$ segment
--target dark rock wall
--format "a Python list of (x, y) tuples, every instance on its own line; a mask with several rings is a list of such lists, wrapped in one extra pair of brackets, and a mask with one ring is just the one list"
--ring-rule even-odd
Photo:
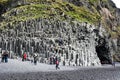
[[(19, 56), (21, 57), (24, 52), (28, 52), (26, 53), (30, 56), (29, 57), (35, 53), (39, 54), (40, 59), (41, 58), (44, 58), (43, 63), (46, 59), (48, 62), (50, 57), (55, 55), (59, 57), (60, 62), (61, 60), (61, 64), (62, 64), (64, 60), (66, 63), (66, 65), (76, 65), (85, 66), (96, 65), (100, 65), (100, 61), (102, 63), (111, 63), (111, 55), (117, 52), (119, 53), (120, 47), (119, 43), (120, 43), (119, 38), (117, 39), (111, 39), (110, 35), (105, 30), (102, 25), (98, 25), (98, 26), (91, 25), (85, 22), (80, 23), (76, 21), (68, 21), (70, 20), (62, 21), (54, 19), (43, 19), (39, 18), (39, 19), (28, 20), (24, 22), (16, 22), (13, 24), (7, 24), (7, 27), (6, 25), (5, 30), (1, 30), (0, 33), (0, 49), (2, 54), (6, 49), (10, 54), (9, 55), (10, 57)], [(22, 5), (30, 4), (32, 3), (29, 3), (24, 0), (23, 1), (19, 0), (11, 0), (8, 4), (12, 2), (13, 4), (9, 5), (5, 10), (9, 10), (14, 7)], [(77, 0), (79, 1), (68, 0), (64, 0), (76, 4), (74, 5), (81, 6), (85, 5), (88, 9), (92, 9), (89, 2), (87, 1), (83, 1)], [(119, 25), (120, 24), (119, 13), (119, 9), (117, 9), (115, 13), (116, 17), (115, 21), (114, 19), (115, 25)], [(105, 3), (103, 6), (100, 1), (98, 6), (105, 7)], [(13, 11), (13, 14), (10, 15), (15, 15), (17, 12), (18, 11)], [(45, 2), (41, 0), (39, 3), (43, 3)], [(115, 7), (113, 3), (112, 5), (111, 1), (112, 7)], [(109, 9), (109, 5), (107, 8)]]
[[(103, 47), (109, 47), (105, 41), (102, 42), (102, 38), (108, 39), (109, 38), (105, 38), (105, 34), (104, 36), (105, 31), (104, 29), (93, 25), (91, 25), (85, 22), (86, 23), (80, 23), (76, 21), (70, 21), (72, 22), (66, 21), (62, 21), (51, 19), (40, 19), (26, 21), (24, 22), (16, 23), (15, 26), (9, 25), (8, 29), (1, 31), (0, 40), (0, 44), (1, 52), (3, 52), (6, 50), (10, 53), (10, 57), (19, 56), (21, 57), (24, 52), (26, 52), (29, 56), (29, 57), (36, 53), (38, 54), (40, 58), (44, 58), (43, 63), (46, 59), (46, 62), (50, 60), (48, 59), (54, 55), (58, 57), (62, 65), (64, 60), (66, 64), (67, 65), (78, 65), (83, 66), (100, 65), (101, 56), (98, 55), (104, 54), (102, 55), (104, 56), (108, 55), (108, 59), (105, 60), (109, 61), (110, 59), (109, 49)], [(14, 27), (14, 29), (11, 29), (11, 27)], [(105, 51), (103, 50), (101, 49), (105, 49)], [(97, 49), (98, 51), (95, 50)], [(100, 51), (99, 49), (100, 47)]]

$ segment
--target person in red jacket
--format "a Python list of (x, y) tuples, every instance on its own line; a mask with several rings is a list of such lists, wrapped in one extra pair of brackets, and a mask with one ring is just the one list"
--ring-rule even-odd
[(23, 55), (23, 60), (21, 61), (26, 61), (27, 57), (27, 54), (25, 52)]
[(56, 58), (56, 70), (59, 69), (60, 69), (59, 66), (59, 62)]

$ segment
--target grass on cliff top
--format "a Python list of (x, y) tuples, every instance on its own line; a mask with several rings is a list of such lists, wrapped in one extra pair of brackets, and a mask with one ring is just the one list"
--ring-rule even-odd
[(90, 23), (94, 23), (99, 22), (97, 21), (101, 18), (100, 17), (99, 13), (95, 12), (96, 13), (93, 13), (86, 8), (84, 7), (77, 7), (71, 4), (71, 7), (72, 5), (75, 11), (71, 11), (67, 12), (67, 14), (76, 19), (80, 21), (89, 22)]
[[(6, 25), (6, 23), (14, 24), (14, 22), (27, 21), (25, 20), (40, 18), (49, 18), (53, 17), (55, 18), (56, 16), (56, 19), (59, 15), (59, 19), (63, 19), (66, 20), (66, 16), (68, 16), (74, 19), (79, 21), (84, 22), (94, 23), (98, 21), (99, 18), (100, 20), (100, 15), (96, 12), (97, 13), (92, 13), (87, 9), (84, 7), (78, 7), (74, 5), (67, 2), (62, 2), (62, 0), (58, 0), (54, 2), (53, 2), (50, 0), (45, 0), (47, 3), (47, 1), (52, 3), (48, 4), (44, 4), (46, 3), (42, 4), (36, 4), (26, 5), (14, 8), (13, 9), (9, 11), (2, 15), (5, 17), (5, 21), (0, 24), (4, 26)], [(33, 0), (37, 2), (40, 1), (45, 1), (43, 0)], [(32, 0), (25, 0), (28, 1), (34, 1)]]
[(6, 4), (8, 1), (9, 0), (0, 0), (0, 5)]
[(8, 0), (0, 0), (0, 3), (8, 2)]
[(5, 17), (5, 21), (4, 21), (0, 24), (5, 27), (8, 23), (9, 24), (14, 25), (14, 23), (19, 22), (23, 22), (27, 20), (33, 19), (41, 17), (42, 18), (48, 17), (49, 12), (50, 14), (49, 10), (46, 10), (51, 7), (48, 5), (40, 4), (42, 5), (37, 5), (33, 4), (35, 5), (27, 5), (16, 8), (13, 9), (7, 12), (3, 15)]
[[(50, 6), (45, 4), (30, 4), (32, 5), (27, 5), (21, 6), (14, 8), (9, 11), (8, 11), (2, 15), (4, 16), (2, 17), (5, 17), (5, 19), (2, 24), (3, 25), (7, 23), (15, 24), (14, 23), (14, 22), (25, 21), (31, 19), (42, 17), (44, 17), (42, 18), (49, 16), (47, 15), (49, 12), (50, 11), (46, 9), (50, 8)], [(40, 1), (42, 0), (25, 0), (29, 2), (30, 1), (30, 2), (37, 1), (35, 2)]]

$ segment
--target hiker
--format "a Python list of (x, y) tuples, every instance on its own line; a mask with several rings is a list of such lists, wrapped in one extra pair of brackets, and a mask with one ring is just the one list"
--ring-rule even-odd
[(36, 54), (33, 55), (34, 59), (34, 64), (37, 65), (38, 57), (38, 55)]
[(59, 69), (60, 69), (59, 66), (59, 62), (57, 57), (57, 55), (55, 59), (56, 63), (55, 61), (56, 66), (56, 70)]
[(22, 61), (26, 61), (27, 59), (27, 54), (25, 53), (24, 52)]
[(52, 57), (50, 57), (50, 64), (52, 64)]
[(56, 58), (54, 54), (53, 60), (53, 64), (56, 64)]
[(116, 55), (113, 55), (112, 58), (112, 64), (114, 67), (115, 69), (115, 63)]
[(2, 56), (1, 62), (4, 62), (5, 58), (3, 53)]
[(76, 56), (75, 63), (77, 67), (78, 64), (78, 53)]
[(8, 54), (6, 50), (2, 55), (2, 59), (1, 62), (3, 62), (7, 63), (8, 61)]
[(60, 69), (59, 66), (59, 62), (60, 61), (56, 60), (56, 70), (59, 69)]
[(8, 61), (8, 55), (7, 50), (4, 54), (5, 63), (9, 62)]

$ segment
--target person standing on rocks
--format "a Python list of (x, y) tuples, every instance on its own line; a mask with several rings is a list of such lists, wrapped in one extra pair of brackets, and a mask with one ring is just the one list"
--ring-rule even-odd
[(36, 54), (33, 55), (34, 59), (34, 64), (37, 65), (38, 57), (38, 55)]

